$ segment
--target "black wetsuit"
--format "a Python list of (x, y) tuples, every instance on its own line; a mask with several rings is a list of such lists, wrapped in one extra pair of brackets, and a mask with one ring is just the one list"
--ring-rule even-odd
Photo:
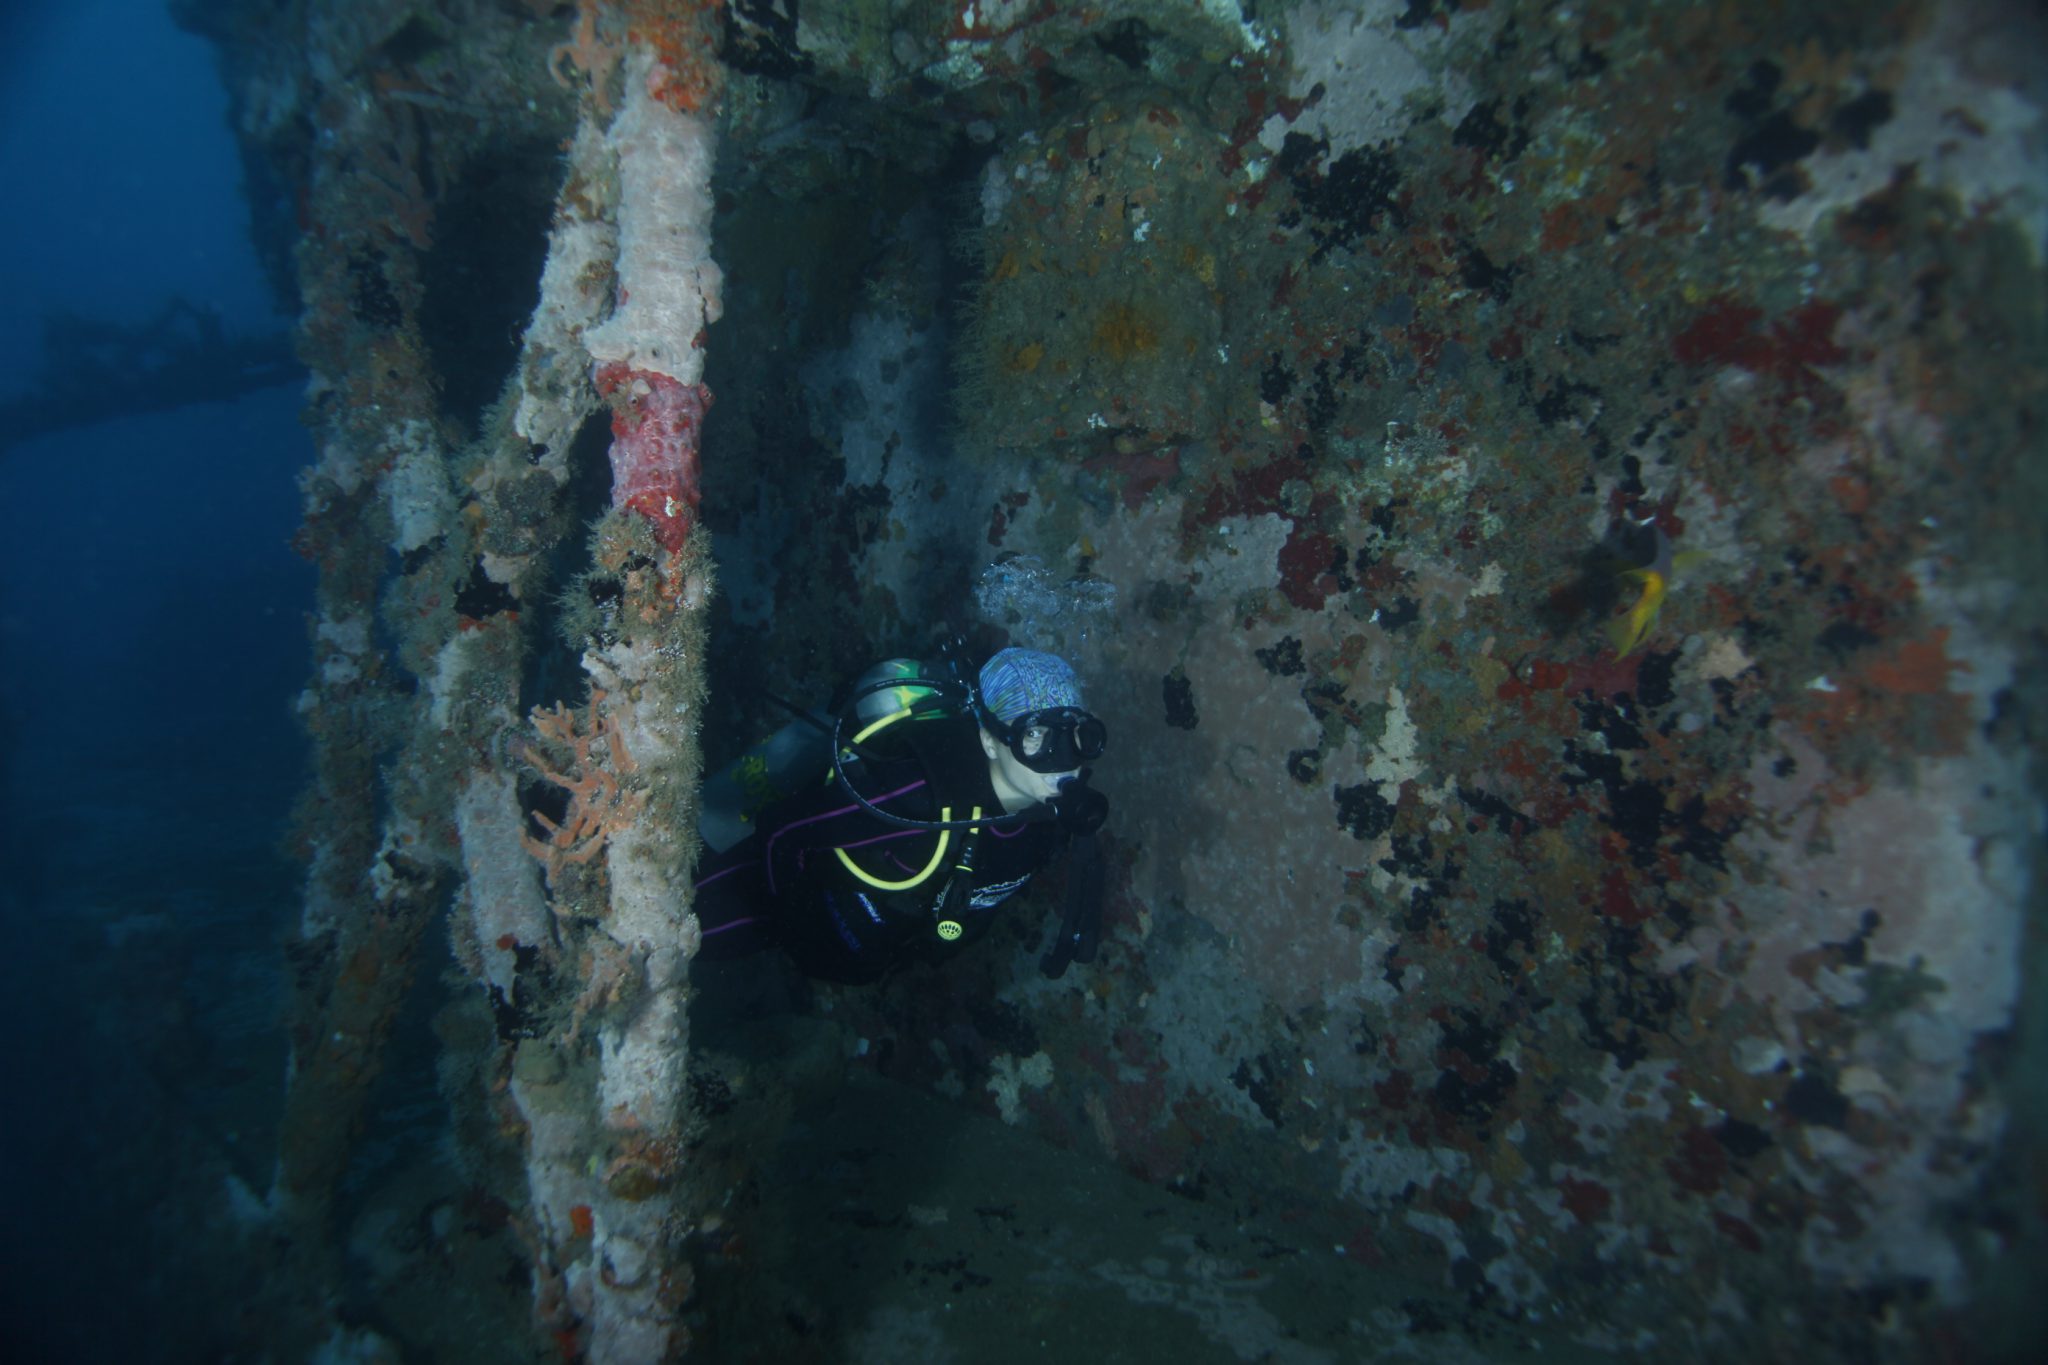
[[(778, 945), (810, 976), (844, 982), (870, 982), (902, 962), (947, 958), (987, 933), (996, 907), (1020, 890), (1058, 851), (1065, 838), (1047, 811), (1003, 816), (971, 716), (909, 721), (896, 746), (901, 758), (865, 761), (848, 768), (849, 778), (870, 803), (891, 814), (912, 820), (969, 819), (976, 808), (997, 815), (975, 830), (930, 831), (896, 826), (871, 815), (827, 772), (812, 787), (764, 811), (753, 834), (699, 867), (695, 906), (703, 931), (701, 957), (734, 957)], [(971, 844), (973, 866), (965, 887), (948, 894)]]

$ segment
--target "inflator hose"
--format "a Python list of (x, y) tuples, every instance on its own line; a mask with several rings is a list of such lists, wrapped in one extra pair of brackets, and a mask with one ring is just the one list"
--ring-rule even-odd
[(1091, 963), (1095, 955), (1099, 940), (1103, 876), (1101, 855), (1096, 835), (1088, 834), (1072, 838), (1068, 860), (1065, 906), (1058, 934), (1051, 948), (1041, 960), (1041, 970), (1049, 979), (1062, 977), (1070, 962)]

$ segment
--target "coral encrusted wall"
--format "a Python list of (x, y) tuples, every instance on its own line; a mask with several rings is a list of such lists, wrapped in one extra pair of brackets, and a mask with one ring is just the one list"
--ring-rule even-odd
[(1299, 1190), (1356, 1211), (1355, 1257), (1422, 1260), (1473, 1319), (1578, 1318), (1589, 1346), (1689, 1342), (1716, 1359), (1791, 1340), (1848, 1357), (1997, 1345), (1980, 1323), (2039, 1220), (2029, 1159), (2041, 805), (2029, 742), (2040, 723), (2044, 199), (2038, 21), (2016, 6), (1542, 5), (1311, 1), (1295, 5), (899, 6), (886, 32), (857, 4), (806, 4), (726, 52), (745, 75), (722, 225), (732, 309), (712, 362), (707, 511), (720, 538), (723, 704), (739, 733), (780, 720), (734, 699), (761, 683), (818, 695), (877, 656), (926, 650), (944, 628), (1068, 651), (1114, 738), (1097, 780), (1113, 799), (1114, 883), (1101, 959), (1052, 983), (1035, 971), (1055, 894), (972, 958), (874, 995), (839, 997), (887, 1072), (979, 1105), (1195, 1198)]

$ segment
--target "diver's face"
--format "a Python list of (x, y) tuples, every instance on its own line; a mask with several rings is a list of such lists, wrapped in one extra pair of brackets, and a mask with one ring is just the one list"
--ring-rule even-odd
[[(1058, 793), (1059, 783), (1076, 775), (1079, 769), (1048, 773), (1034, 771), (984, 728), (981, 732), (982, 745), (990, 763), (991, 783), (1007, 813), (1016, 814), (1034, 805), (1048, 802)], [(1047, 731), (1042, 727), (1031, 727), (1021, 736), (1020, 745), (1028, 757), (1042, 750), (1047, 740)]]

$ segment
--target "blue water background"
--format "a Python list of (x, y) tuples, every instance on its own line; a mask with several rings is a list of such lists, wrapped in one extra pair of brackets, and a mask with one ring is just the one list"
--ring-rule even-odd
[[(243, 399), (80, 427), (0, 451), (0, 1055), (6, 1115), (0, 1123), (0, 1205), (10, 1214), (0, 1284), (11, 1358), (87, 1359), (137, 1347), (114, 1322), (142, 1308), (142, 1342), (161, 1329), (151, 1313), (203, 1247), (180, 1248), (149, 1215), (169, 1197), (193, 1205), (232, 1197), (222, 1173), (241, 1171), (260, 1192), (265, 1132), (281, 1077), (281, 941), (292, 917), (295, 874), (282, 846), (289, 807), (303, 779), (304, 746), (290, 703), (304, 681), (312, 573), (288, 546), (297, 517), (296, 475), (311, 453), (291, 386)], [(175, 29), (159, 0), (40, 0), (0, 18), (0, 300), (0, 401), (28, 391), (41, 370), (41, 318), (52, 308), (125, 324), (151, 317), (174, 295), (217, 310), (231, 334), (282, 329), (250, 243), (226, 101), (207, 45)]]

